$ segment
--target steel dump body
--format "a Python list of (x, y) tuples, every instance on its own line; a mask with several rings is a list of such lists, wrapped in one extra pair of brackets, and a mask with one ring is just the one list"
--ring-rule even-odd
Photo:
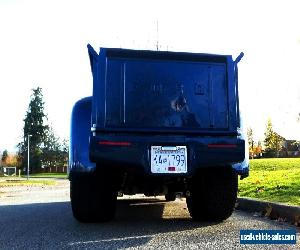
[(237, 133), (237, 123), (238, 119), (236, 91), (234, 77), (234, 65), (231, 56), (223, 56), (187, 53), (139, 51), (115, 49), (101, 49), (100, 55), (95, 58), (94, 54), (90, 52), (91, 60), (98, 61), (92, 66), (94, 81), (92, 123), (96, 130), (117, 131), (136, 131), (147, 132), (158, 131), (164, 133), (189, 133), (206, 134), (215, 133), (232, 134)]
[(207, 167), (234, 166), (238, 174), (245, 176), (248, 174), (248, 164), (241, 164), (245, 159), (245, 142), (240, 123), (236, 69), (236, 64), (230, 56), (174, 52), (144, 51), (101, 48), (99, 55), (94, 51), (92, 47), (88, 46), (93, 77), (93, 96), (89, 100), (91, 104), (91, 131), (85, 131), (90, 134), (89, 150), (89, 157), (84, 157), (86, 162), (91, 161), (86, 169), (91, 169), (96, 166), (92, 163), (99, 163), (103, 165), (149, 176), (172, 175), (172, 173), (152, 173), (151, 168), (151, 146), (185, 146), (187, 151), (187, 172), (174, 175), (191, 176), (200, 168)]

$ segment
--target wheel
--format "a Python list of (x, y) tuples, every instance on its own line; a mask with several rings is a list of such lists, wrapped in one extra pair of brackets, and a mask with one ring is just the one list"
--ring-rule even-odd
[(103, 222), (108, 221), (114, 218), (115, 212), (117, 192), (115, 192), (113, 187), (109, 180), (110, 180), (109, 176), (103, 175), (99, 175), (96, 173), (82, 174), (81, 172), (80, 175), (78, 174), (73, 175), (70, 182), (70, 193), (71, 203), (73, 215), (78, 221), (83, 222)]
[(216, 168), (206, 169), (199, 172), (196, 176), (192, 178), (190, 188), (190, 196), (186, 200), (189, 212), (191, 216), (194, 220), (211, 221), (221, 221), (226, 219), (231, 216), (234, 209), (237, 197), (238, 180), (237, 175), (231, 167), (225, 168)]
[(165, 197), (166, 201), (169, 201), (167, 202), (171, 201), (175, 201), (176, 197), (176, 193), (172, 192), (165, 194)]

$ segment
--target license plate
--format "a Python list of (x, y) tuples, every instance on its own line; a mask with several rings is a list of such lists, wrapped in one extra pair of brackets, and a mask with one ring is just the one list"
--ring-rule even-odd
[(187, 173), (187, 150), (186, 146), (151, 146), (151, 172), (154, 173)]

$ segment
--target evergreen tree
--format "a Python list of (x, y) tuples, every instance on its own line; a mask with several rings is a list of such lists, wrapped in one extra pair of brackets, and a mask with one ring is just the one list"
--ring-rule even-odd
[(59, 140), (59, 138), (55, 136), (55, 134), (51, 126), (47, 131), (46, 137), (43, 146), (43, 155), (42, 160), (44, 168), (45, 167), (51, 167), (58, 166), (60, 158), (61, 151), (60, 147), (61, 147)]
[(31, 96), (27, 112), (26, 113), (24, 121), (23, 136), (23, 140), (18, 146), (19, 149), (18, 158), (22, 160), (22, 166), (26, 168), (28, 160), (27, 158), (28, 146), (28, 139), (30, 135), (30, 144), (29, 148), (30, 156), (30, 173), (39, 172), (41, 168), (42, 164), (42, 155), (43, 143), (47, 136), (48, 125), (44, 125), (48, 118), (44, 112), (44, 106), (42, 90), (39, 86), (38, 88), (32, 90), (33, 92)]
[(271, 156), (279, 156), (279, 153), (282, 147), (282, 143), (284, 139), (284, 138), (277, 133), (273, 130), (273, 126), (271, 120), (269, 119), (268, 121), (264, 135), (265, 135), (264, 143), (266, 148), (266, 152)]
[(23, 140), (18, 145), (19, 149), (17, 159), (19, 165), (23, 167), (23, 170), (26, 170), (28, 161), (28, 137), (30, 141), (30, 173), (40, 172), (42, 167), (50, 167), (65, 166), (68, 160), (68, 144), (65, 139), (61, 144), (59, 137), (56, 137), (53, 129), (47, 123), (47, 116), (44, 111), (44, 106), (42, 90), (39, 86), (38, 88), (32, 90), (33, 92), (31, 96), (27, 112), (26, 113), (24, 121), (23, 136)]
[(4, 150), (2, 154), (1, 161), (2, 165), (5, 165), (7, 157), (8, 157), (8, 151), (6, 150)]

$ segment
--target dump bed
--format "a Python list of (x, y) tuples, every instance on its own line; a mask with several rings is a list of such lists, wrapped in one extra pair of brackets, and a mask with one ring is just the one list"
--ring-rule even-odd
[(99, 55), (89, 45), (89, 52), (93, 76), (93, 94), (92, 125), (97, 131), (143, 132), (194, 133), (207, 134), (214, 133), (229, 134), (236, 133), (238, 124), (238, 109), (237, 90), (232, 57), (228, 56), (188, 53), (176, 52), (146, 51), (101, 48)]

